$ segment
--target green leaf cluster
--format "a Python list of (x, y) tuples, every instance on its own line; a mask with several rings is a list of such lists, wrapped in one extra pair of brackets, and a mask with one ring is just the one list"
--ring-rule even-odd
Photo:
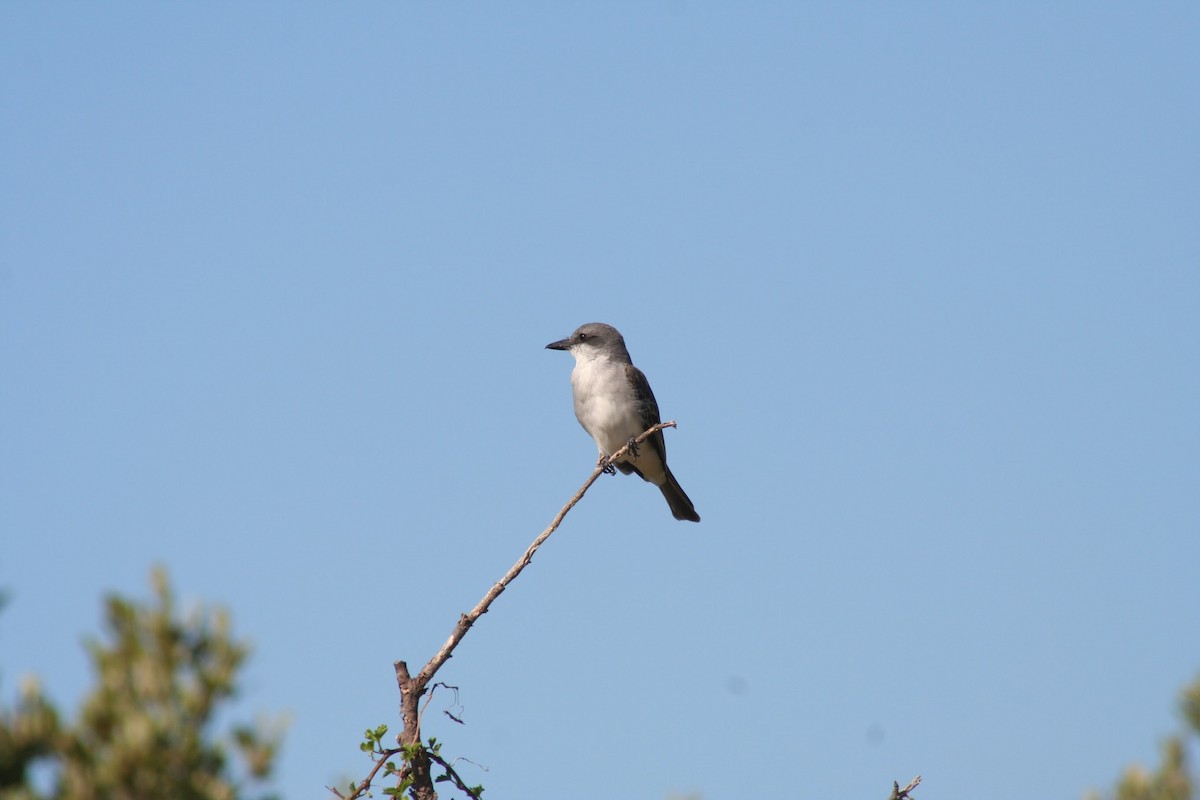
[[(1187, 727), (1185, 731), (1168, 737), (1161, 745), (1161, 762), (1155, 770), (1149, 770), (1139, 765), (1128, 767), (1118, 781), (1114, 790), (1110, 795), (1114, 800), (1200, 800), (1196, 778), (1192, 773), (1189, 763), (1189, 739), (1200, 739), (1200, 675), (1182, 691), (1180, 699), (1180, 711)], [(1087, 800), (1100, 800), (1100, 794), (1092, 792), (1087, 796)]]
[[(260, 787), (272, 771), (282, 736), (280, 723), (240, 724), (220, 736), (214, 732), (214, 718), (223, 705), (236, 696), (238, 673), (248, 655), (248, 646), (233, 637), (227, 613), (200, 608), (181, 616), (164, 570), (152, 572), (153, 600), (147, 604), (114, 595), (105, 599), (104, 635), (86, 642), (96, 680), (75, 721), (66, 721), (33, 680), (25, 683), (13, 708), (0, 707), (0, 797), (4, 800), (138, 800), (156, 798), (179, 800), (240, 800), (254, 796), (250, 789)], [(49, 780), (31, 780), (34, 765), (42, 765)]]

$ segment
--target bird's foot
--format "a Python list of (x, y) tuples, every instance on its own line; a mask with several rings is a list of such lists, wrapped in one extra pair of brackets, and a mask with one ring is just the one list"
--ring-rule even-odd
[(630, 437), (627, 442), (628, 451), (630, 456), (636, 459), (639, 455), (639, 447), (635, 437)]
[(601, 454), (598, 458), (597, 463), (597, 467), (601, 468), (604, 474), (615, 475), (616, 471), (615, 467), (611, 462), (608, 456)]

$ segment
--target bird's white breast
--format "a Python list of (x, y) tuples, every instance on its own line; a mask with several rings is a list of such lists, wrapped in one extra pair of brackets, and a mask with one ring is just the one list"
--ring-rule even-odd
[(578, 359), (571, 375), (576, 416), (583, 427), (593, 437), (601, 454), (611, 454), (624, 445), (629, 439), (643, 432), (642, 422), (635, 409), (625, 364), (602, 358)]

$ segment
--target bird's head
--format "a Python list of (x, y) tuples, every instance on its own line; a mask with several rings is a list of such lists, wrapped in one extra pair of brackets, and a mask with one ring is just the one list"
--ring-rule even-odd
[(622, 335), (613, 327), (604, 323), (593, 322), (582, 325), (567, 338), (546, 345), (547, 349), (570, 351), (577, 361), (600, 357), (606, 357), (629, 360), (628, 353)]

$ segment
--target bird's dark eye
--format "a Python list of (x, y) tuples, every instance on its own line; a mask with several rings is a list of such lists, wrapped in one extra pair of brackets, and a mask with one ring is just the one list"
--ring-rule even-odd
[(578, 338), (580, 341), (584, 341), (588, 338), (588, 334), (584, 333), (580, 333), (579, 335), (578, 333)]

